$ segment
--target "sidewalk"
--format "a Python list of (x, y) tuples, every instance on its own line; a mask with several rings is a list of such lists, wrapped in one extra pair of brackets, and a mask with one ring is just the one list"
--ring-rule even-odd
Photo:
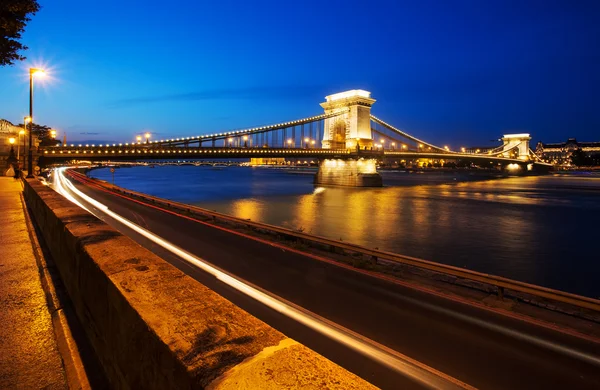
[(20, 388), (25, 389), (68, 389), (64, 366), (59, 352), (51, 318), (26, 223), (21, 196), (22, 187), (20, 182), (9, 177), (0, 177), (0, 389)]

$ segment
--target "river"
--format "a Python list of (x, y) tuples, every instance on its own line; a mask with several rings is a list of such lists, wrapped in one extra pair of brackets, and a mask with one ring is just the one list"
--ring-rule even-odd
[[(385, 188), (314, 187), (310, 172), (275, 168), (231, 167), (156, 166), (117, 169), (114, 176), (115, 184), (133, 190), (222, 212), (246, 219), (268, 223), (353, 243), (470, 269), (593, 297), (600, 298), (600, 178), (589, 175), (556, 175), (485, 180), (467, 173), (437, 173), (383, 172)], [(113, 177), (107, 168), (91, 171), (91, 176), (111, 182)]]

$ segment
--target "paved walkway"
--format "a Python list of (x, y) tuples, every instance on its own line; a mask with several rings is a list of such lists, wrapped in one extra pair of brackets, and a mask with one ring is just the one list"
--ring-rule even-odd
[(0, 389), (67, 389), (67, 385), (62, 360), (58, 351), (55, 335), (32, 246), (28, 232), (20, 194), (22, 190), (20, 182), (8, 177), (0, 177)]

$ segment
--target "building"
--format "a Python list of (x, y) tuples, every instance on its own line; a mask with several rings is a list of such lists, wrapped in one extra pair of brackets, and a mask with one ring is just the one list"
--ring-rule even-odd
[(571, 156), (574, 151), (580, 149), (589, 157), (596, 154), (600, 154), (600, 142), (579, 142), (574, 138), (569, 138), (566, 142), (558, 143), (548, 143), (538, 142), (535, 151), (540, 158), (546, 162), (561, 165), (571, 165)]
[[(4, 119), (0, 119), (0, 174), (4, 174), (4, 170), (7, 166), (7, 160), (10, 154), (11, 146), (14, 148), (14, 152), (17, 153), (17, 151), (22, 152), (22, 144), (20, 145), (17, 144), (19, 138), (21, 138), (21, 143), (24, 138), (19, 136), (19, 132), (22, 128), (15, 126), (10, 122)], [(13, 139), (14, 143), (15, 144), (11, 145), (10, 140)], [(19, 145), (21, 150), (17, 150)], [(22, 157), (21, 160), (22, 163)]]

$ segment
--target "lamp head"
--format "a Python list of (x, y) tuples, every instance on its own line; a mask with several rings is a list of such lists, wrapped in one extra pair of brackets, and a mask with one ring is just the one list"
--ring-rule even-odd
[(9, 138), (9, 142), (12, 146), (15, 142), (15, 138), (11, 137)]
[(43, 76), (45, 75), (45, 71), (43, 69), (37, 68), (30, 68), (30, 75), (35, 76)]

